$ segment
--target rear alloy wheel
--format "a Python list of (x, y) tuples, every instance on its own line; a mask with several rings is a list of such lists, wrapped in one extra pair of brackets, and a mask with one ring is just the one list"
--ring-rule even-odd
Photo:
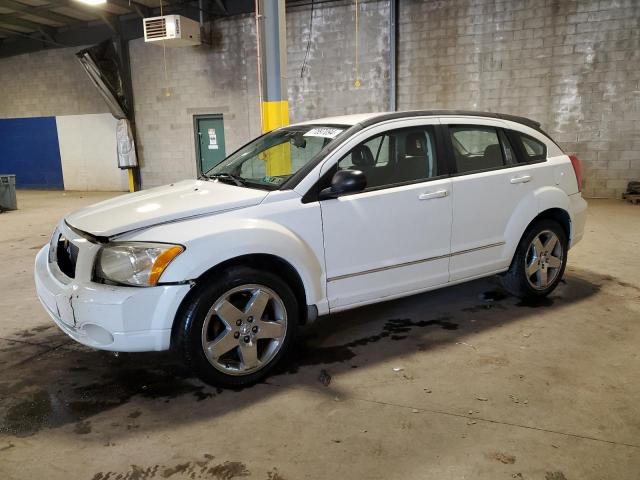
[(509, 269), (502, 277), (502, 283), (506, 290), (516, 296), (524, 298), (534, 298), (548, 295), (555, 289), (562, 277), (566, 266), (568, 244), (567, 237), (563, 228), (558, 222), (548, 219), (543, 219), (530, 226), (521, 239)]
[(250, 385), (264, 378), (285, 355), (295, 338), (299, 317), (298, 303), (292, 289), (279, 277), (269, 272), (238, 266), (216, 275), (213, 280), (202, 279), (182, 306), (173, 335), (172, 344), (181, 354), (186, 364), (194, 370), (203, 381), (220, 386), (240, 387)]
[(564, 254), (563, 247), (555, 233), (549, 230), (544, 230), (534, 237), (530, 244), (525, 257), (525, 273), (530, 286), (534, 289), (541, 291), (545, 290), (549, 285), (554, 283), (560, 272), (563, 265), (563, 260)]

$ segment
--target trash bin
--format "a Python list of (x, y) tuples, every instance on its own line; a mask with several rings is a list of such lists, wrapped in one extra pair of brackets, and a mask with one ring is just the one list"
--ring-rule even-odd
[(17, 209), (17, 205), (15, 185), (15, 175), (6, 175), (0, 174), (0, 212), (6, 210), (13, 210)]

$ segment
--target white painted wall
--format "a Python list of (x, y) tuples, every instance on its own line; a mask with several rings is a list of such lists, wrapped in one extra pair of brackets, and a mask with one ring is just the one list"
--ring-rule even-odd
[(128, 191), (127, 172), (117, 167), (116, 133), (116, 119), (109, 113), (99, 114), (56, 116), (61, 160), (65, 190), (98, 191)]

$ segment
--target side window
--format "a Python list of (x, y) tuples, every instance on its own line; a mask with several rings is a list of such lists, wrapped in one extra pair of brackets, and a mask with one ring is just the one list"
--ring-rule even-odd
[[(370, 162), (377, 167), (382, 167), (388, 165), (389, 155), (389, 138), (387, 134), (382, 134), (371, 139), (365, 142), (361, 146), (357, 147), (339, 161), (340, 169), (362, 169), (359, 167), (366, 167), (368, 162)], [(371, 153), (371, 158), (367, 157), (369, 152)]]
[(514, 131), (511, 131), (511, 137), (519, 144), (522, 155), (521, 161), (526, 162), (537, 161), (546, 159), (547, 152), (546, 145), (538, 140), (523, 133)]
[(338, 162), (338, 169), (357, 169), (362, 171), (367, 179), (367, 188), (377, 188), (427, 179), (438, 175), (436, 152), (434, 138), (434, 131), (432, 127), (413, 127), (404, 129), (394, 130), (371, 138), (356, 147)]
[(503, 152), (496, 128), (490, 127), (472, 125), (458, 126), (452, 125), (449, 129), (458, 174), (485, 170), (502, 167), (506, 164)]

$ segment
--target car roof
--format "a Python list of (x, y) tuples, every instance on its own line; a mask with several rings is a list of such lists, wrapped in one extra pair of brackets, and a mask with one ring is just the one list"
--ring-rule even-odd
[(375, 118), (386, 114), (388, 112), (375, 112), (371, 113), (362, 113), (328, 117), (317, 119), (296, 123), (295, 125), (311, 125), (315, 124), (330, 125), (339, 125), (352, 126)]
[(366, 113), (329, 117), (297, 123), (296, 125), (308, 125), (312, 124), (333, 125), (343, 125), (352, 126), (357, 125), (366, 126), (387, 120), (409, 117), (423, 116), (425, 117), (458, 116), (481, 117), (511, 121), (525, 125), (534, 129), (540, 131), (540, 123), (525, 117), (499, 113), (491, 112), (456, 110), (412, 110), (410, 111), (386, 112), (380, 112)]

